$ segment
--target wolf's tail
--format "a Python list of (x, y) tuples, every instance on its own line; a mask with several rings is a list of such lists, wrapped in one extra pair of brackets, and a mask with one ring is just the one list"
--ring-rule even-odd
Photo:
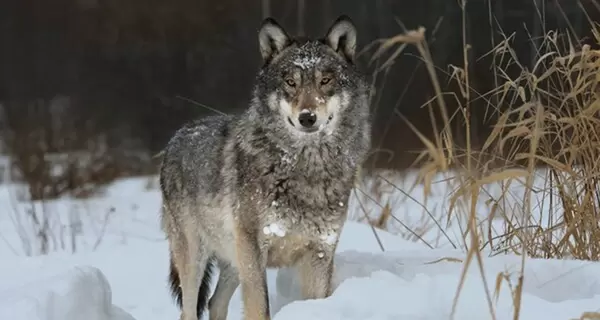
[[(210, 284), (213, 268), (211, 259), (208, 260), (205, 270), (199, 289), (199, 293), (197, 299), (197, 316), (200, 320), (203, 311), (207, 305), (209, 296), (210, 288)], [(170, 260), (169, 281), (171, 293), (175, 301), (180, 309), (182, 306), (182, 294), (181, 283), (179, 273), (174, 264), (172, 256)]]

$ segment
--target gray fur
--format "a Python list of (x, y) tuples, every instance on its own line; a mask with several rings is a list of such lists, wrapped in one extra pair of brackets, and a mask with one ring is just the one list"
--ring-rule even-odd
[[(273, 19), (265, 19), (259, 37), (264, 64), (257, 76), (249, 108), (239, 115), (214, 116), (193, 122), (178, 130), (166, 147), (160, 174), (163, 203), (162, 226), (168, 238), (174, 270), (171, 275), (181, 282), (181, 290), (173, 292), (182, 296), (182, 320), (197, 320), (204, 306), (196, 306), (201, 296), (209, 293), (202, 280), (212, 260), (221, 270), (216, 290), (208, 303), (210, 320), (226, 320), (228, 302), (237, 286), (241, 285), (244, 308), (244, 319), (270, 319), (265, 271), (267, 267), (296, 266), (302, 278), (304, 298), (324, 298), (330, 295), (334, 252), (346, 217), (348, 200), (358, 172), (370, 147), (370, 115), (368, 103), (368, 86), (362, 73), (358, 71), (353, 61), (356, 32), (350, 20), (343, 16), (336, 20), (325, 37), (319, 40), (291, 39)], [(318, 116), (316, 132), (306, 133), (295, 117), (303, 110), (309, 110)]]

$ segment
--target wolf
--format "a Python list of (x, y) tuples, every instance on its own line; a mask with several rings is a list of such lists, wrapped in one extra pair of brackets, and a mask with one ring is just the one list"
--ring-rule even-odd
[[(359, 170), (371, 147), (371, 116), (369, 104), (369, 87), (364, 73), (357, 67), (355, 55), (357, 38), (356, 26), (348, 16), (343, 15), (334, 21), (323, 38), (292, 37), (272, 18), (265, 18), (257, 35), (263, 63), (256, 76), (248, 108), (236, 115), (216, 115), (193, 121), (178, 129), (165, 147), (160, 172), (160, 184), (163, 201), (161, 223), (169, 244), (171, 291), (181, 310), (180, 320), (198, 320), (207, 308), (210, 320), (224, 320), (227, 316), (229, 302), (237, 287), (241, 287), (244, 320), (271, 319), (266, 277), (266, 268), (292, 267), (299, 272), (303, 298), (308, 299), (326, 298), (332, 294), (333, 260), (342, 227), (346, 219), (348, 201)], [(209, 300), (210, 282), (214, 266), (220, 269), (215, 290)]]

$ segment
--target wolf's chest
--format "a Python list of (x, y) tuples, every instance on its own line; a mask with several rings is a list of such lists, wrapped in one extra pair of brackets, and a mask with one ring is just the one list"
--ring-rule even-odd
[(311, 244), (334, 245), (336, 242), (342, 227), (342, 221), (334, 220), (324, 223), (321, 220), (316, 222), (304, 220), (294, 220), (276, 215), (271, 215), (264, 219), (260, 229), (261, 237), (270, 241), (283, 241), (287, 240), (298, 241), (305, 241), (307, 245)]
[(324, 252), (330, 252), (334, 251), (341, 231), (341, 224), (334, 223), (333, 221), (329, 224), (314, 224), (307, 221), (298, 221), (294, 224), (291, 220), (275, 215), (270, 215), (262, 224), (260, 230), (258, 230), (260, 242), (267, 254), (269, 267), (280, 267), (292, 264), (308, 252), (316, 252), (324, 256)]
[(332, 203), (343, 202), (345, 194), (352, 188), (356, 171), (355, 165), (348, 157), (342, 156), (337, 147), (326, 145), (320, 146), (308, 146), (295, 153), (289, 153), (281, 151), (266, 152), (247, 157), (239, 171), (240, 176), (238, 181), (242, 188), (254, 189), (260, 192), (270, 201), (276, 201), (293, 206), (326, 206)]

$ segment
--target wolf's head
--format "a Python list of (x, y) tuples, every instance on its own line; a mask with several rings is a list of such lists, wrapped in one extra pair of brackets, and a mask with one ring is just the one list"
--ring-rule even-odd
[(255, 105), (263, 123), (280, 129), (284, 128), (293, 137), (303, 139), (335, 133), (343, 125), (355, 125), (364, 120), (368, 113), (366, 99), (366, 83), (363, 76), (355, 66), (355, 50), (357, 38), (355, 26), (347, 16), (340, 16), (331, 26), (324, 36), (319, 39), (293, 38), (272, 18), (265, 19), (259, 32), (259, 42), (263, 65), (259, 73), (254, 93)]

